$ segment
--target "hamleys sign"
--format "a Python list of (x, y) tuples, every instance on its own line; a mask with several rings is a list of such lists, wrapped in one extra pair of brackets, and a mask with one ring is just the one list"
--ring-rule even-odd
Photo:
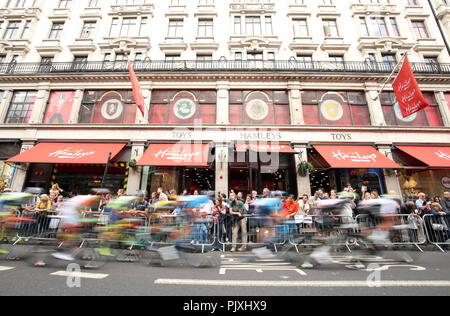
[(372, 162), (376, 162), (377, 158), (377, 154), (360, 154), (358, 151), (345, 153), (346, 152), (341, 152), (341, 150), (337, 150), (336, 152), (332, 152), (332, 158), (334, 158), (340, 161), (344, 161), (349, 160), (353, 162), (365, 162), (369, 163)]
[(68, 147), (63, 149), (59, 149), (56, 151), (48, 154), (49, 158), (66, 159), (81, 159), (85, 157), (91, 156), (95, 154), (95, 151), (85, 151), (82, 149), (73, 149), (72, 147)]
[(438, 151), (434, 153), (440, 158), (444, 159), (448, 161), (450, 161), (450, 154), (446, 152), (441, 151), (443, 150), (438, 150)]

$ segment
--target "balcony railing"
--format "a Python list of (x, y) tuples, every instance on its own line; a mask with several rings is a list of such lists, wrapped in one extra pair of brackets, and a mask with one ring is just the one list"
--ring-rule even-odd
[[(180, 61), (153, 61), (148, 59), (143, 61), (138, 61), (132, 62), (135, 72), (145, 73), (160, 72), (266, 72), (289, 72), (314, 73), (390, 73), (396, 64), (390, 63), (362, 62), (317, 61), (307, 62), (294, 60), (276, 61), (230, 61), (226, 60), (208, 61), (194, 61), (190, 60)], [(107, 62), (102, 61), (98, 62), (90, 61), (88, 62), (72, 62), (60, 63), (56, 62), (48, 63), (17, 63), (13, 62), (0, 64), (0, 75), (66, 74), (83, 73), (123, 73), (128, 71), (127, 61)], [(413, 69), (416, 74), (441, 74), (450, 75), (450, 64), (411, 63)]]

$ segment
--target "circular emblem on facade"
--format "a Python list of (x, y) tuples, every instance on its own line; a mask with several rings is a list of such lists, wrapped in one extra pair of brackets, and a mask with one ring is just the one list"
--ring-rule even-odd
[(248, 102), (246, 106), (246, 112), (249, 117), (253, 120), (257, 120), (257, 121), (265, 119), (268, 116), (269, 112), (269, 107), (267, 103), (262, 100), (256, 99)]
[(450, 178), (448, 177), (443, 177), (441, 180), (442, 185), (446, 188), (450, 189)]
[(333, 100), (326, 100), (321, 103), (320, 108), (321, 113), (324, 118), (330, 121), (336, 121), (340, 120), (343, 116), (343, 114), (344, 114), (342, 105), (337, 101)]
[(195, 115), (196, 111), (196, 106), (194, 102), (192, 100), (188, 99), (180, 99), (175, 103), (174, 108), (174, 113), (177, 118), (182, 120), (186, 120), (191, 118)]
[(118, 99), (113, 98), (104, 102), (101, 109), (101, 113), (103, 117), (104, 118), (108, 120), (114, 120), (122, 116), (122, 115), (124, 108), (122, 101)]
[(394, 111), (394, 113), (397, 119), (403, 122), (410, 122), (414, 121), (417, 117), (417, 113), (414, 113), (407, 117), (403, 117), (400, 106), (399, 106), (398, 102), (396, 102), (393, 107)]

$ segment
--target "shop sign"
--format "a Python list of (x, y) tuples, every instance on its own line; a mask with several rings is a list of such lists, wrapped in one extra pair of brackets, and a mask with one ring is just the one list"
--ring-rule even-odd
[(343, 116), (344, 113), (342, 105), (338, 102), (334, 100), (326, 100), (321, 103), (320, 108), (321, 113), (324, 118), (330, 121), (336, 121), (340, 120)]
[(87, 152), (83, 152), (83, 149), (72, 149), (72, 147), (69, 147), (64, 149), (60, 149), (52, 153), (47, 154), (50, 159), (50, 157), (54, 157), (60, 159), (79, 159), (83, 158), (87, 156), (91, 156), (95, 154), (95, 151)]
[(450, 190), (450, 178), (448, 177), (443, 177), (441, 180), (442, 185), (446, 188), (449, 188)]
[(192, 118), (196, 112), (196, 106), (194, 102), (192, 100), (188, 99), (179, 99), (175, 104), (173, 110), (176, 117), (181, 120), (186, 120)]
[(444, 152), (441, 150), (440, 150), (436, 152), (436, 155), (440, 158), (444, 159), (448, 161), (450, 161), (450, 154), (446, 152)]
[(336, 152), (332, 152), (332, 158), (334, 158), (340, 161), (347, 161), (349, 160), (353, 162), (365, 162), (369, 163), (372, 162), (376, 162), (377, 156), (376, 154), (361, 155), (360, 153), (356, 151), (354, 152), (344, 153), (339, 150)]
[(188, 152), (183, 149), (184, 150), (178, 151), (177, 151), (172, 148), (168, 148), (164, 150), (162, 150), (152, 155), (156, 158), (154, 159), (159, 159), (189, 161), (193, 161), (193, 158), (198, 157), (202, 154), (198, 151), (194, 152)]
[(248, 102), (246, 106), (246, 112), (249, 117), (253, 120), (254, 120), (258, 121), (263, 120), (268, 116), (269, 112), (269, 107), (267, 103), (262, 100), (256, 99)]

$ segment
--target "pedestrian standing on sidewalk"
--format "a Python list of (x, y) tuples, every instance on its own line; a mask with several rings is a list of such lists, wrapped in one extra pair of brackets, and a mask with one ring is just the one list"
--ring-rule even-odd
[(247, 218), (244, 217), (245, 213), (245, 208), (243, 203), (237, 199), (236, 195), (233, 192), (230, 196), (230, 214), (234, 216), (234, 221), (232, 233), (232, 247), (231, 252), (235, 252), (236, 250), (237, 241), (239, 230), (243, 231), (242, 232), (242, 246), (237, 250), (241, 252), (246, 250), (246, 245), (248, 240), (247, 235)]

